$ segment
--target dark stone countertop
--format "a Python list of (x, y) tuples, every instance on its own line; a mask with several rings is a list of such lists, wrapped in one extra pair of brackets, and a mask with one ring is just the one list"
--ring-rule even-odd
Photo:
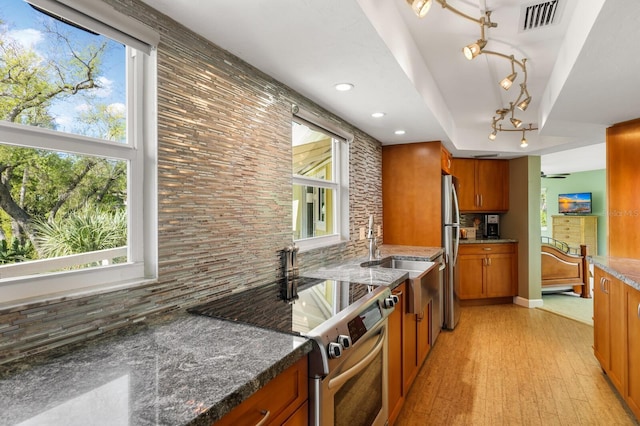
[(587, 259), (591, 263), (619, 279), (626, 284), (640, 291), (640, 259), (633, 259), (612, 257), (596, 256), (588, 256)]
[[(158, 425), (209, 425), (223, 416), (287, 368), (311, 351), (313, 342), (301, 337), (244, 324), (181, 312), (177, 312), (123, 328), (105, 336), (66, 346), (0, 366), (0, 425), (14, 425), (24, 422), (25, 426), (45, 423), (50, 426), (77, 424), (100, 424), (137, 426)], [(409, 277), (405, 271), (361, 266), (367, 259), (362, 258), (312, 271), (304, 276), (395, 287)], [(381, 257), (391, 256), (409, 259), (433, 261), (443, 252), (441, 248), (396, 246), (382, 245)]]
[(184, 313), (177, 313), (148, 324), (134, 325), (107, 337), (53, 350), (45, 354), (0, 366), (0, 424), (5, 425), (23, 424), (30, 425), (108, 424), (113, 425), (210, 425), (309, 352), (313, 344), (304, 338), (242, 324)]

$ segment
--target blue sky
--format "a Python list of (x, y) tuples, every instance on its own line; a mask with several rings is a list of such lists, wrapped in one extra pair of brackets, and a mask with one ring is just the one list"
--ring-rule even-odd
[[(15, 41), (24, 47), (33, 49), (44, 59), (50, 56), (56, 46), (48, 46), (42, 23), (50, 18), (36, 11), (23, 0), (2, 0), (3, 6), (0, 10), (0, 19), (3, 27), (0, 35)], [(116, 42), (111, 41), (103, 60), (100, 76), (97, 81), (103, 87), (93, 93), (96, 102), (104, 103), (116, 109), (123, 109), (125, 104), (125, 74), (124, 49), (122, 45)], [(68, 100), (55, 102), (52, 106), (51, 111), (55, 117), (59, 130), (75, 133), (80, 132), (74, 129), (74, 124), (78, 113), (87, 108), (86, 99), (78, 96), (73, 96)], [(74, 41), (79, 41), (81, 45), (102, 43), (103, 37), (93, 35), (66, 25), (62, 24), (69, 32)]]

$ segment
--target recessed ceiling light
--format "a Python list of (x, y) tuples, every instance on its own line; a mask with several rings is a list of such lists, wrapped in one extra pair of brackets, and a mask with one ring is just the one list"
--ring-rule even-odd
[(352, 89), (353, 89), (354, 85), (350, 83), (340, 83), (335, 85), (335, 89), (339, 91), (348, 91)]
[(385, 114), (384, 112), (375, 112), (370, 115), (375, 118), (380, 118), (386, 115)]
[(403, 130), (396, 130), (395, 133), (397, 135), (404, 135), (406, 132)]

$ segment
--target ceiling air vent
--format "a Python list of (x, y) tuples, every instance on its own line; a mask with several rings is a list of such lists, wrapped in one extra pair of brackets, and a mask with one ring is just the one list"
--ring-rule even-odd
[(559, 21), (560, 17), (560, 0), (550, 0), (527, 5), (523, 5), (521, 10), (520, 23), (520, 31), (527, 31), (535, 29), (547, 27)]

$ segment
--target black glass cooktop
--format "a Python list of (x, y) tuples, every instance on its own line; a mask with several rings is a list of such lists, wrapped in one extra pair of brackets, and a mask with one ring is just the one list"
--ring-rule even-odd
[(367, 285), (331, 280), (300, 278), (293, 281), (283, 280), (229, 295), (211, 302), (188, 309), (189, 312), (227, 320), (245, 323), (284, 332), (304, 335), (372, 291), (372, 287)]

